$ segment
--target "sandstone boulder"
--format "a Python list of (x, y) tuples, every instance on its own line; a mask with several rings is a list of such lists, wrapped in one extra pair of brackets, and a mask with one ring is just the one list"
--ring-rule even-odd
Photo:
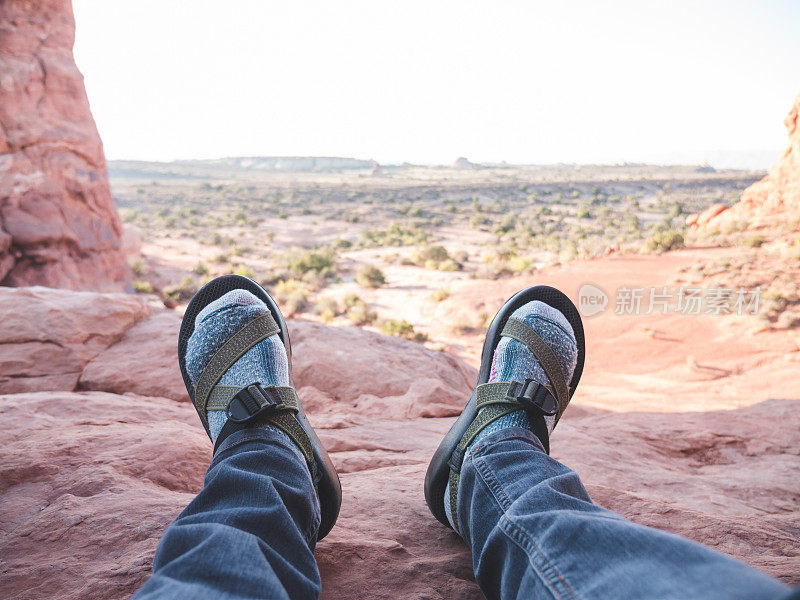
[(127, 279), (128, 268), (120, 246), (122, 227), (111, 197), (102, 145), (90, 111), (81, 75), (73, 61), (74, 24), (70, 0), (6, 0), (0, 4), (0, 284), (13, 286), (40, 285), (78, 289), (121, 291)]

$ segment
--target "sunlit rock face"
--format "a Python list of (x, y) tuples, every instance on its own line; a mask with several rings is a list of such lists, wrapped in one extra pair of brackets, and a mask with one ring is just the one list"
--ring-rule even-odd
[(92, 117), (82, 79), (72, 56), (75, 27), (70, 0), (45, 0), (41, 1), (5, 0), (0, 5), (0, 283), (11, 286), (31, 285), (108, 291), (123, 290), (127, 275), (127, 267), (120, 245), (122, 226), (111, 197), (102, 145)]

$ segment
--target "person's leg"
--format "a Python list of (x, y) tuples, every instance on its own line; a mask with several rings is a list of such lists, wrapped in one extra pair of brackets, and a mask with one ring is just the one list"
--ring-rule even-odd
[[(472, 548), (476, 579), (488, 599), (551, 598), (561, 599), (611, 598), (705, 599), (726, 598), (758, 599), (778, 598), (789, 590), (786, 586), (746, 565), (681, 537), (635, 524), (592, 503), (576, 473), (545, 454), (541, 440), (533, 432), (533, 417), (521, 409), (491, 422), (481, 430), (467, 448), (460, 473), (456, 506), (457, 523), (453, 523), (449, 491), (445, 495), (445, 510), (450, 521)], [(536, 300), (516, 309), (512, 317), (526, 324), (550, 349), (569, 382), (577, 364), (578, 349), (574, 330), (563, 313)], [(548, 373), (557, 373), (557, 369), (544, 369), (529, 346), (512, 337), (502, 337), (492, 359), (490, 382), (531, 381), (552, 386)], [(547, 433), (552, 433), (556, 420), (544, 417)]]
[(217, 451), (206, 475), (204, 489), (164, 532), (155, 556), (152, 576), (134, 597), (138, 600), (170, 598), (223, 599), (295, 599), (317, 598), (320, 592), (320, 575), (312, 553), (320, 521), (319, 505), (310, 475), (301, 454), (287, 436), (275, 428), (258, 428), (236, 432), (226, 439)]
[(510, 428), (491, 434), (474, 447), (464, 462), (458, 496), (459, 530), (472, 549), (476, 580), (488, 599), (541, 598), (572, 599), (606, 598), (713, 599), (779, 599), (790, 590), (782, 583), (738, 561), (681, 537), (633, 523), (592, 503), (576, 473), (545, 454), (539, 441), (531, 431), (521, 428)]
[[(152, 576), (135, 596), (138, 600), (158, 598), (276, 598), (295, 599), (318, 598), (320, 591), (320, 575), (312, 553), (317, 537), (321, 519), (320, 503), (307, 464), (300, 449), (288, 435), (267, 421), (258, 421), (253, 426), (233, 433), (223, 439), (206, 474), (203, 490), (165, 531), (155, 554)], [(212, 358), (240, 330), (270, 310), (259, 298), (244, 290), (232, 290), (205, 306), (196, 316), (194, 331), (186, 344), (186, 369), (195, 385)], [(222, 376), (221, 385), (243, 387), (258, 382), (263, 386), (287, 386), (291, 384), (287, 352), (277, 336), (271, 336), (258, 343), (240, 357)], [(212, 442), (216, 442), (228, 419), (226, 410), (208, 411), (209, 431)]]

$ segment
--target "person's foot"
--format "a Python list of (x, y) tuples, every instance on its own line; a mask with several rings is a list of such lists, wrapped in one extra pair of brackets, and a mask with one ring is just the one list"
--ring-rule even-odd
[[(194, 331), (188, 341), (186, 355), (186, 369), (193, 384), (197, 383), (204, 369), (216, 351), (241, 328), (254, 319), (270, 311), (265, 303), (248, 291), (237, 289), (229, 292), (205, 306), (196, 316)], [(289, 369), (286, 349), (278, 336), (273, 335), (257, 344), (242, 356), (221, 378), (219, 385), (245, 386), (258, 382), (263, 386), (290, 386)], [(214, 444), (227, 420), (226, 411), (208, 411), (208, 421), (211, 439)]]
[[(532, 328), (551, 348), (562, 368), (567, 381), (571, 380), (577, 364), (578, 350), (574, 332), (565, 316), (558, 310), (540, 301), (532, 301), (513, 312), (512, 317), (522, 321)], [(524, 381), (529, 378), (543, 385), (551, 385), (549, 380), (540, 364), (528, 348), (517, 340), (507, 337), (503, 337), (497, 347), (493, 359), (489, 382)], [(530, 420), (525, 410), (519, 410), (500, 418), (486, 426), (475, 438), (466, 450), (465, 460), (473, 447), (488, 436), (500, 430), (512, 427), (520, 427), (533, 430)], [(444, 504), (447, 517), (454, 529), (458, 530), (452, 520), (449, 485), (444, 496)], [(548, 432), (552, 432), (555, 422), (555, 416), (545, 417)]]

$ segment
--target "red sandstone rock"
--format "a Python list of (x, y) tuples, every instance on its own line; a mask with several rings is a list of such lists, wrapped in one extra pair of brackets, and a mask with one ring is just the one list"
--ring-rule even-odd
[[(3, 593), (15, 598), (126, 598), (146, 579), (160, 534), (200, 488), (211, 449), (191, 407), (164, 399), (91, 392), (53, 392), (0, 396), (0, 429), (4, 443), (0, 450), (0, 532)], [(609, 413), (582, 408), (565, 418), (554, 440), (554, 455), (579, 471), (595, 501), (636, 521), (685, 535), (742, 559), (789, 582), (796, 582), (800, 564), (794, 535), (800, 523), (796, 508), (796, 483), (800, 474), (793, 438), (799, 425), (796, 401), (773, 401), (736, 411), (690, 414)], [(470, 554), (459, 538), (430, 517), (421, 492), (426, 461), (453, 419), (395, 420), (318, 430), (341, 470), (344, 498), (340, 520), (329, 536), (319, 544), (316, 555), (323, 574), (323, 598), (482, 598), (472, 579)], [(770, 437), (761, 434), (765, 422), (770, 422)], [(364, 417), (355, 408), (353, 418)]]
[(111, 197), (102, 145), (92, 118), (81, 75), (73, 61), (74, 22), (69, 0), (45, 0), (38, 2), (6, 0), (0, 4), (0, 282), (4, 285), (44, 285), (52, 287), (122, 291), (129, 271), (120, 247), (122, 227)]
[(140, 321), (126, 332), (119, 341), (94, 357), (84, 368), (78, 383), (79, 388), (85, 390), (102, 390), (121, 394), (128, 393), (169, 398), (178, 401), (188, 402), (189, 398), (176, 359), (178, 334), (181, 320), (180, 315), (172, 311), (162, 311), (147, 319)]
[[(22, 599), (126, 599), (147, 577), (160, 533), (200, 489), (212, 448), (190, 404), (183, 401), (174, 355), (179, 316), (165, 311), (153, 314), (141, 299), (130, 296), (37, 289), (0, 289), (0, 347), (13, 349), (0, 358), (0, 369), (25, 368), (26, 391), (78, 369), (82, 386), (104, 391), (57, 391), (0, 395), (0, 588), (4, 596)], [(474, 371), (455, 358), (406, 341), (348, 328), (336, 328), (304, 322), (289, 322), (293, 340), (295, 376), (305, 408), (341, 474), (344, 499), (339, 523), (315, 551), (323, 577), (323, 598), (482, 598), (473, 580), (470, 553), (457, 536), (434, 520), (424, 503), (422, 488), (426, 464), (445, 431), (474, 383)], [(800, 522), (797, 500), (800, 475), (796, 433), (800, 427), (800, 400), (772, 400), (737, 410), (680, 413), (610, 412), (582, 406), (587, 391), (579, 391), (553, 438), (553, 455), (578, 471), (595, 501), (635, 521), (685, 535), (745, 561), (790, 583), (799, 583), (800, 557), (795, 539)], [(25, 354), (29, 343), (40, 343), (48, 354)], [(72, 374), (64, 389), (73, 390), (78, 378)], [(623, 406), (626, 389), (619, 389), (618, 402)], [(172, 398), (137, 395), (143, 392)]]
[[(767, 176), (749, 187), (742, 194), (741, 200), (728, 211), (718, 217), (712, 216), (707, 224), (716, 228), (731, 222), (741, 223), (751, 230), (763, 228), (794, 231), (800, 231), (800, 96), (799, 94), (784, 122), (788, 131), (789, 145), (775, 164), (771, 167)], [(698, 220), (699, 227), (706, 224)]]
[[(698, 215), (690, 215), (687, 219), (687, 224), (692, 224), (699, 226), (703, 226), (719, 215), (728, 210), (730, 207), (724, 204), (718, 203), (713, 205)], [(689, 222), (693, 220), (693, 223)]]
[(73, 390), (87, 363), (122, 337), (124, 333), (138, 321), (151, 314), (151, 310), (140, 297), (120, 294), (104, 294), (92, 292), (75, 292), (40, 287), (26, 288), (0, 288), (0, 393), (47, 390)]

